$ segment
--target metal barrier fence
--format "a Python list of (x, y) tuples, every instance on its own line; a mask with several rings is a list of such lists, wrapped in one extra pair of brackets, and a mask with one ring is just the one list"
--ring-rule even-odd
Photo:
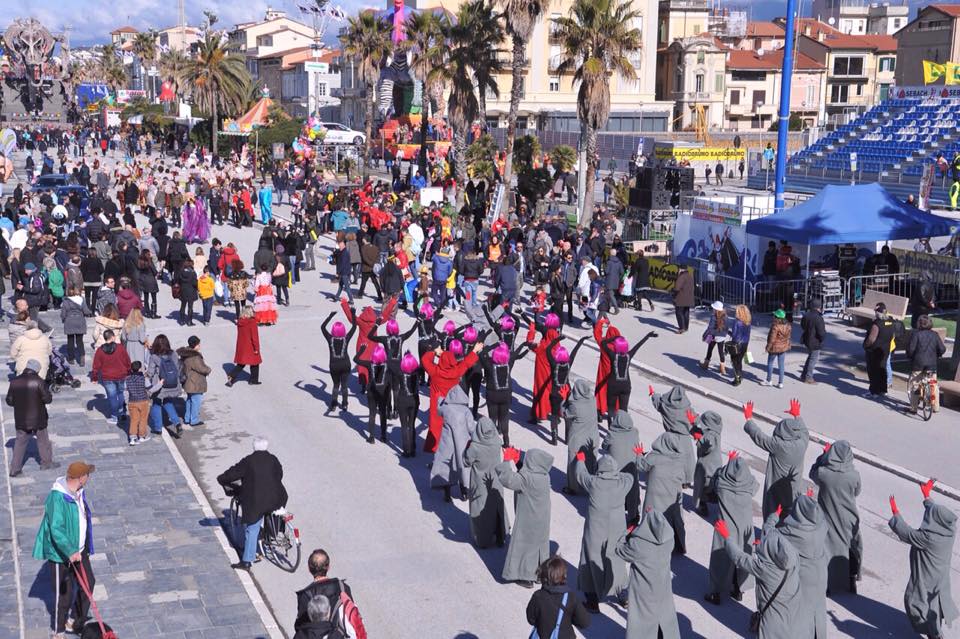
[(846, 306), (860, 306), (868, 290), (904, 297), (910, 299), (915, 280), (910, 273), (897, 273), (895, 274), (885, 274), (854, 276), (847, 278), (845, 294)]

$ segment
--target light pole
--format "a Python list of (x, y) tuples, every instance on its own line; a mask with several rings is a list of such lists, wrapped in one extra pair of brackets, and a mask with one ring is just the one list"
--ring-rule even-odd
[(786, 35), (783, 58), (783, 77), (781, 85), (778, 132), (778, 141), (776, 153), (775, 188), (775, 212), (783, 210), (784, 204), (784, 185), (787, 159), (790, 112), (790, 98), (794, 60), (793, 52), (795, 44), (794, 37), (794, 30), (796, 7), (796, 0), (787, 0), (787, 9), (786, 22), (784, 31)]

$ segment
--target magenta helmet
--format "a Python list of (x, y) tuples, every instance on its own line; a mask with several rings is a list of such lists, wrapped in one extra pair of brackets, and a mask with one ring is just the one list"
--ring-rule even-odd
[(629, 348), (629, 344), (627, 340), (623, 337), (618, 337), (614, 340), (613, 344), (615, 352), (619, 354), (624, 354), (628, 352)]
[(449, 320), (444, 324), (443, 329), (446, 334), (451, 335), (456, 331), (456, 324), (451, 320)]
[(570, 358), (569, 353), (566, 348), (562, 346), (558, 346), (554, 352), (554, 359), (559, 363), (568, 363)]
[(473, 326), (469, 326), (465, 328), (463, 336), (464, 341), (470, 344), (477, 342), (478, 335), (476, 330)]
[(449, 347), (449, 351), (455, 355), (455, 356), (460, 357), (463, 355), (463, 345), (461, 341), (455, 339), (450, 342)]
[(544, 322), (545, 326), (549, 329), (554, 329), (559, 328), (560, 324), (560, 320), (558, 316), (554, 313), (548, 313), (545, 318)]
[(406, 352), (401, 360), (400, 367), (403, 373), (407, 374), (411, 374), (418, 369), (419, 364), (416, 357), (409, 352)]
[(398, 322), (394, 319), (389, 319), (386, 324), (386, 331), (388, 335), (395, 336), (399, 334), (399, 327)]
[(372, 353), (371, 360), (374, 364), (384, 364), (387, 360), (387, 354), (385, 349), (382, 345), (378, 344), (374, 349)]
[(501, 342), (492, 352), (491, 356), (494, 363), (498, 365), (506, 365), (509, 363), (510, 355), (509, 347), (505, 343)]
[(346, 333), (345, 325), (339, 321), (335, 321), (332, 326), (331, 334), (333, 337), (340, 338), (345, 337)]
[(500, 318), (500, 326), (502, 330), (508, 331), (512, 331), (515, 327), (515, 323), (512, 317), (508, 315), (506, 315)]
[(432, 306), (428, 301), (421, 306), (420, 310), (420, 314), (426, 319), (432, 319), (434, 314), (434, 310)]

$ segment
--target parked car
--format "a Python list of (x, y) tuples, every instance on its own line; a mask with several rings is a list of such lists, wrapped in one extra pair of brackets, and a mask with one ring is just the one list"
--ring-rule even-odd
[(31, 191), (55, 190), (59, 187), (68, 185), (71, 177), (66, 174), (47, 174), (41, 175), (35, 178), (31, 186)]
[(362, 145), (365, 140), (365, 135), (346, 126), (338, 123), (326, 122), (321, 125), (326, 129), (326, 134), (324, 138), (324, 144), (345, 144)]

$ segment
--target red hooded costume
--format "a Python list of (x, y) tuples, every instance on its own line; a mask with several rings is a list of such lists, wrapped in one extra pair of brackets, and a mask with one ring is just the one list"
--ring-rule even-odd
[[(373, 348), (363, 348), (370, 342), (368, 334), (372, 328), (392, 317), (397, 303), (396, 298), (391, 297), (384, 305), (379, 316), (372, 306), (365, 307), (357, 317), (354, 316), (346, 299), (341, 298), (341, 303), (346, 319), (351, 323), (357, 323), (357, 334), (356, 351), (361, 361), (369, 361), (372, 355)], [(366, 387), (367, 379), (367, 368), (360, 366), (358, 370), (358, 377), (362, 385)]]
[(444, 420), (437, 413), (439, 398), (446, 395), (451, 389), (459, 383), (461, 378), (478, 360), (477, 353), (470, 351), (461, 362), (457, 362), (456, 356), (447, 350), (442, 353), (439, 360), (439, 364), (435, 363), (435, 354), (433, 350), (423, 354), (421, 362), (424, 369), (429, 376), (430, 398), (429, 428), (423, 451), (432, 453), (436, 452)]
[[(536, 347), (535, 369), (532, 414), (537, 420), (548, 419), (550, 412), (550, 401), (551, 383), (550, 366), (547, 356), (547, 346), (560, 334), (554, 329), (548, 329), (545, 335)], [(532, 324), (527, 336), (527, 341), (532, 343), (536, 336), (536, 330)]]
[[(606, 382), (611, 369), (611, 362), (604, 352), (600, 347), (600, 356), (595, 388), (596, 392), (596, 401), (597, 407), (601, 414), (605, 416), (608, 412)], [(609, 320), (604, 319), (594, 325), (594, 337), (597, 343), (598, 349), (602, 340), (622, 336), (618, 329), (608, 322)], [(606, 335), (603, 334), (603, 326), (607, 325)]]

